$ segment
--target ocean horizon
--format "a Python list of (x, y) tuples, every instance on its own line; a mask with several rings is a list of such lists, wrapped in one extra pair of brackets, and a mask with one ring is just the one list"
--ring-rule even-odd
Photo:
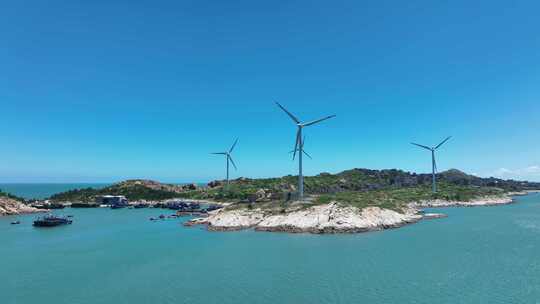
[[(33, 199), (45, 199), (55, 194), (71, 190), (89, 188), (93, 188), (97, 189), (104, 188), (115, 183), (36, 183), (30, 182), (28, 183), (0, 183), (0, 190), (28, 200)], [(181, 185), (190, 184), (188, 183), (171, 183), (169, 184)], [(203, 186), (207, 183), (194, 183), (199, 186)]]
[(112, 183), (0, 183), (0, 190), (21, 197), (25, 199), (44, 199), (49, 197), (54, 194), (71, 190), (89, 188), (102, 188), (106, 187)]
[(0, 304), (396, 304), (540, 304), (540, 113), (540, 41), (538, 37), (540, 1), (365, 1), (54, 1), (7, 1), (0, 6), (0, 23), (4, 29), (0, 51), (0, 143)]

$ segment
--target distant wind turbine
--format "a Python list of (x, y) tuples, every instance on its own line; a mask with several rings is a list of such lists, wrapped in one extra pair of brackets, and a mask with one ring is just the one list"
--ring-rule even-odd
[(232, 158), (231, 154), (235, 147), (238, 141), (238, 139), (236, 139), (234, 143), (228, 151), (224, 152), (218, 152), (212, 153), (210, 154), (219, 155), (224, 155), (226, 158), (226, 184), (228, 187), (229, 183), (229, 163), (231, 163), (235, 169), (236, 171), (237, 169), (237, 168)]
[(302, 138), (302, 131), (304, 127), (310, 126), (321, 122), (328, 119), (335, 117), (335, 115), (328, 116), (323, 118), (308, 122), (303, 123), (296, 117), (286, 109), (280, 104), (276, 102), (277, 106), (283, 110), (293, 121), (297, 127), (297, 131), (295, 143), (295, 147), (293, 151), (293, 161), (298, 151), (299, 159), (299, 169), (298, 192), (299, 200), (303, 200), (304, 196), (304, 189), (303, 170), (302, 163), (303, 155), (305, 154), (307, 155), (303, 149), (304, 141)]
[(437, 168), (435, 156), (435, 151), (439, 148), (447, 141), (452, 137), (450, 136), (449, 136), (436, 146), (434, 147), (430, 147), (423, 145), (422, 145), (415, 143), (410, 143), (417, 146), (428, 150), (431, 151), (432, 157), (432, 192), (435, 193), (437, 192), (436, 178)]

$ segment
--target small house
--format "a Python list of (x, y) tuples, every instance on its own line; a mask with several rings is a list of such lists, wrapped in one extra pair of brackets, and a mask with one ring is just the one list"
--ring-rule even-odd
[(128, 201), (125, 196), (113, 195), (104, 195), (96, 198), (96, 201), (101, 204), (109, 205), (113, 206), (120, 205), (127, 205)]

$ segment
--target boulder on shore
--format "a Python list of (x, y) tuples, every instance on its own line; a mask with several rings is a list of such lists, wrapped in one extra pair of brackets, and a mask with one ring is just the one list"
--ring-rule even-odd
[(5, 197), (0, 197), (0, 216), (9, 215), (14, 215), (30, 213), (46, 212), (49, 210), (43, 209), (39, 209), (26, 205), (21, 202), (11, 198)]

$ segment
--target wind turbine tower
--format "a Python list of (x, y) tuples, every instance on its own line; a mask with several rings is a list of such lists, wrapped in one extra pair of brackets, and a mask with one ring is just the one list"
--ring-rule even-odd
[(437, 168), (435, 155), (435, 151), (439, 148), (447, 141), (452, 137), (450, 136), (449, 136), (436, 146), (432, 147), (430, 147), (423, 145), (415, 143), (410, 143), (412, 144), (425, 149), (431, 151), (432, 159), (432, 192), (435, 193), (437, 192), (436, 178)]
[(232, 158), (231, 154), (235, 147), (238, 141), (238, 139), (236, 139), (236, 140), (229, 150), (225, 152), (218, 152), (212, 153), (210, 154), (219, 155), (224, 155), (226, 159), (226, 185), (228, 189), (229, 183), (229, 164), (232, 164), (236, 171), (237, 169), (237, 168)]
[(304, 141), (303, 143), (302, 134), (303, 128), (316, 124), (328, 119), (335, 117), (335, 115), (328, 116), (323, 118), (308, 122), (302, 123), (299, 119), (286, 109), (280, 104), (276, 102), (277, 106), (283, 110), (293, 121), (297, 127), (295, 145), (293, 157), (294, 160), (297, 152), (298, 152), (299, 169), (298, 180), (298, 192), (299, 200), (303, 200), (304, 196), (304, 189), (303, 166), (303, 154), (305, 153), (303, 149)]

